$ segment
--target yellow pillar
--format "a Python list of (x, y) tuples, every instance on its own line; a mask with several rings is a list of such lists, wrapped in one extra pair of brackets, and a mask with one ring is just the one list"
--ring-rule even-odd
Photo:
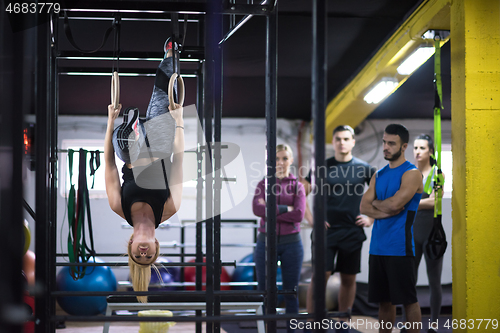
[[(500, 332), (500, 0), (453, 0), (451, 7), (451, 32), (450, 41), (451, 45), (452, 111), (453, 187), (452, 212), (453, 224), (452, 247), (453, 291), (453, 317), (458, 327), (454, 328), (453, 332)], [(497, 319), (499, 326), (495, 330), (491, 324), (486, 328), (484, 320), (480, 325), (480, 319)]]

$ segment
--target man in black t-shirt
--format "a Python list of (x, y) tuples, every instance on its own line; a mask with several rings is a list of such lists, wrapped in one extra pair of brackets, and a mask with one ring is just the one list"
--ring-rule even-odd
[[(325, 221), (327, 243), (326, 248), (326, 271), (325, 282), (336, 271), (340, 272), (341, 282), (339, 293), (339, 312), (349, 312), (352, 308), (356, 293), (356, 274), (360, 272), (361, 253), (362, 243), (367, 239), (362, 227), (370, 227), (373, 223), (373, 219), (360, 214), (360, 202), (365, 190), (365, 184), (369, 184), (371, 178), (377, 170), (358, 158), (352, 156), (352, 150), (355, 144), (354, 131), (350, 126), (344, 125), (335, 128), (333, 132), (333, 144), (336, 155), (326, 160), (326, 180), (323, 188), (318, 190), (314, 189), (313, 194), (318, 193), (321, 189), (327, 196), (327, 221)], [(314, 311), (313, 296), (313, 286), (312, 281), (308, 287), (307, 298), (307, 309), (310, 314)], [(307, 194), (313, 190), (311, 183), (311, 171), (303, 182)], [(305, 217), (309, 224), (313, 225), (313, 219), (309, 207), (307, 207)]]

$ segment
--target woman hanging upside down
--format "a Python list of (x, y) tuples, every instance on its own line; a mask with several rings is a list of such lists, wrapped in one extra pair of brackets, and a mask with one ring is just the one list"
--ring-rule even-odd
[[(144, 119), (139, 117), (139, 109), (129, 108), (125, 110), (122, 124), (115, 129), (114, 122), (121, 110), (121, 103), (116, 110), (112, 105), (108, 105), (108, 119), (104, 150), (106, 166), (105, 173), (105, 182), (109, 205), (113, 211), (126, 220), (134, 228), (128, 244), (128, 260), (132, 284), (135, 291), (147, 291), (151, 276), (151, 266), (159, 256), (159, 244), (155, 236), (155, 230), (160, 223), (167, 220), (179, 210), (182, 194), (182, 167), (184, 148), (184, 135), (183, 108), (180, 104), (169, 105), (168, 86), (170, 78), (173, 74), (172, 44), (168, 39), (165, 45), (165, 57), (157, 69), (153, 93)], [(115, 161), (115, 152), (124, 163), (122, 170), (124, 181), (121, 185)], [(147, 296), (139, 296), (138, 301), (147, 302)]]

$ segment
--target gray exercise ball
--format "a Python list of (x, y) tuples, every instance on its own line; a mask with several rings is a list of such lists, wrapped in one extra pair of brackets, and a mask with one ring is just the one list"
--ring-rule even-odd
[[(336, 273), (331, 275), (327, 282), (325, 299), (326, 305), (327, 310), (331, 311), (338, 310), (338, 297), (340, 286), (340, 273)], [(307, 290), (309, 286), (311, 280), (312, 274), (312, 267), (304, 267), (301, 273), (301, 278), (300, 278), (298, 295), (299, 299), (299, 305), (302, 309), (306, 307), (307, 295)]]

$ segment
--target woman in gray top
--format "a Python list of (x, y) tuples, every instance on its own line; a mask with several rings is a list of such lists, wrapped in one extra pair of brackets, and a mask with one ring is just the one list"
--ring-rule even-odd
[[(430, 195), (424, 192), (421, 199), (413, 227), (415, 250), (415, 262), (417, 266), (417, 271), (423, 254), (425, 259), (430, 290), (431, 324), (433, 328), (429, 328), (428, 332), (437, 332), (437, 322), (441, 309), (442, 293), (441, 280), (443, 257), (434, 260), (429, 257), (425, 250), (428, 239), (433, 226), (434, 212), (434, 190)], [(422, 173), (424, 186), (430, 176), (431, 178), (431, 187), (434, 181), (432, 171), (436, 161), (431, 157), (434, 153), (434, 147), (433, 140), (428, 134), (421, 134), (414, 140), (414, 154), (415, 164)]]

